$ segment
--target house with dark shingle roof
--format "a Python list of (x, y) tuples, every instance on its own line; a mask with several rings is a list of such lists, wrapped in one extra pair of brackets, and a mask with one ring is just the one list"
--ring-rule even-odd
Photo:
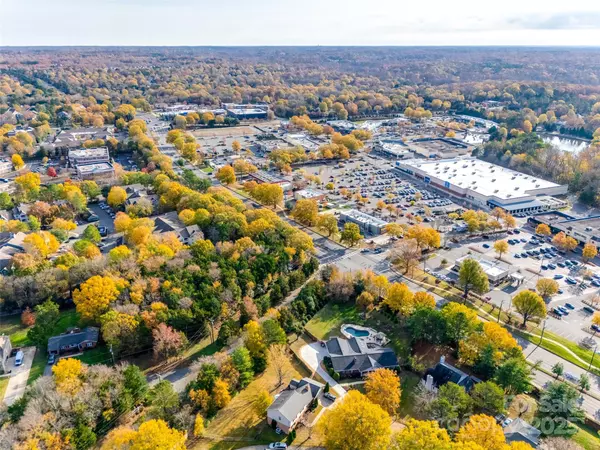
[(398, 361), (395, 353), (392, 348), (382, 347), (373, 343), (369, 343), (362, 339), (353, 338), (349, 339), (334, 337), (327, 341), (326, 346), (329, 353), (334, 371), (342, 377), (361, 377), (372, 371), (382, 368), (394, 369), (399, 367)]
[(47, 348), (48, 354), (52, 354), (59, 355), (65, 353), (81, 351), (96, 347), (99, 339), (99, 328), (95, 327), (88, 327), (82, 330), (78, 328), (74, 328), (61, 335), (55, 336), (49, 338)]
[(267, 411), (267, 421), (269, 425), (273, 426), (273, 424), (287, 434), (292, 431), (309, 407), (312, 402), (318, 397), (324, 388), (324, 385), (310, 378), (304, 378), (301, 380), (292, 380), (286, 390), (282, 391), (276, 398)]
[[(468, 393), (475, 384), (481, 381), (477, 378), (469, 375), (463, 372), (457, 368), (445, 362), (445, 357), (442, 356), (439, 363), (434, 367), (427, 370), (423, 379), (423, 381), (426, 386), (430, 386), (434, 388), (438, 388), (449, 382), (454, 383), (464, 388)], [(431, 380), (428, 385), (429, 376)]]
[(172, 232), (176, 234), (179, 240), (184, 244), (189, 245), (204, 238), (202, 231), (198, 225), (192, 225), (186, 226), (179, 220), (177, 212), (173, 211), (158, 216), (155, 220), (155, 232), (162, 233)]
[(542, 432), (519, 417), (504, 428), (504, 433), (507, 444), (514, 442), (524, 442), (536, 449), (539, 444), (539, 438)]

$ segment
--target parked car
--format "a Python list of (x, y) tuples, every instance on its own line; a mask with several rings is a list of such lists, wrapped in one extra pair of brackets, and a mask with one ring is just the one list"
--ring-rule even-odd
[(565, 306), (570, 309), (573, 310), (575, 310), (575, 306), (570, 303), (565, 303)]
[(56, 361), (56, 355), (54, 354), (50, 354), (48, 358), (47, 363), (49, 365), (53, 365)]
[(268, 445), (267, 449), (287, 449), (287, 444), (282, 442), (275, 442)]
[(325, 393), (323, 396), (327, 399), (333, 402), (334, 401), (336, 400), (336, 396), (335, 396), (330, 393)]
[(555, 274), (553, 278), (556, 280), (560, 280), (560, 279), (564, 278), (564, 276), (560, 274)]
[(15, 366), (19, 366), (22, 365), (24, 357), (24, 355), (23, 351), (19, 350), (18, 350), (15, 357)]

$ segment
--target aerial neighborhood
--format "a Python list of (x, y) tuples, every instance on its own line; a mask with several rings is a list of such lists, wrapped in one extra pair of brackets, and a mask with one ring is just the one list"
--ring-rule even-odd
[[(332, 48), (153, 48), (72, 47), (61, 51), (43, 47), (0, 51), (0, 450), (315, 448), (330, 450), (505, 450), (600, 449), (600, 358), (596, 356), (600, 329), (600, 92), (587, 75), (600, 76), (597, 65), (580, 69), (599, 54), (559, 51), (454, 49), (460, 68), (428, 48), (348, 48), (336, 54)], [(482, 65), (495, 67), (499, 74), (478, 74)]]

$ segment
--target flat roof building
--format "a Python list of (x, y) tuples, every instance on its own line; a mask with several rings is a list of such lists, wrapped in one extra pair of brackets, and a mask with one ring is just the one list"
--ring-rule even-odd
[(442, 191), (480, 207), (494, 208), (499, 207), (511, 213), (533, 213), (545, 210), (548, 206), (537, 197), (541, 196), (562, 195), (567, 193), (568, 186), (558, 184), (474, 158), (451, 158), (434, 161), (414, 160), (397, 161), (396, 166), (400, 171), (413, 176)]
[(600, 247), (600, 215), (583, 218), (576, 218), (557, 211), (548, 212), (548, 213), (538, 214), (528, 218), (528, 222), (534, 226), (543, 223), (549, 226), (552, 233), (555, 234), (561, 232), (576, 239), (582, 246), (589, 242)]
[(109, 151), (107, 147), (98, 147), (96, 148), (88, 148), (90, 149), (83, 148), (79, 149), (69, 150), (68, 155), (68, 160), (71, 167), (75, 167), (78, 165), (87, 164), (106, 163), (110, 162), (110, 158)]
[(358, 225), (362, 232), (373, 235), (378, 235), (382, 233), (384, 228), (387, 224), (386, 221), (362, 212), (354, 209), (343, 211), (340, 215), (340, 221), (342, 225), (347, 222), (351, 222)]
[(429, 138), (422, 138), (414, 139), (408, 142), (409, 148), (413, 151), (427, 158), (453, 158), (459, 156), (471, 154), (473, 147), (465, 143), (455, 139), (449, 138)]
[(500, 262), (493, 262), (485, 259), (481, 259), (477, 260), (471, 255), (466, 255), (455, 260), (455, 264), (452, 269), (453, 271), (458, 272), (463, 262), (468, 259), (473, 259), (477, 261), (481, 266), (484, 271), (488, 277), (489, 281), (494, 284), (498, 283), (504, 279), (509, 275), (509, 271), (508, 267), (504, 267)]
[(299, 200), (305, 199), (318, 200), (316, 201), (322, 200), (326, 197), (326, 193), (322, 191), (311, 189), (302, 189), (294, 192), (294, 199)]
[(300, 146), (307, 151), (316, 151), (320, 147), (321, 143), (310, 137), (306, 135), (301, 133), (295, 134), (288, 134), (285, 139), (290, 145), (295, 146)]
[(373, 147), (373, 151), (395, 159), (403, 159), (411, 157), (413, 154), (407, 145), (403, 140), (399, 139), (385, 139), (383, 140), (379, 140)]
[(99, 163), (97, 164), (93, 164), (77, 165), (76, 168), (77, 176), (82, 179), (107, 178), (113, 177), (115, 173), (114, 168), (111, 163)]
[(268, 115), (268, 105), (264, 104), (224, 104), (223, 107), (226, 111), (228, 115), (236, 118), (240, 120), (247, 119), (266, 119)]

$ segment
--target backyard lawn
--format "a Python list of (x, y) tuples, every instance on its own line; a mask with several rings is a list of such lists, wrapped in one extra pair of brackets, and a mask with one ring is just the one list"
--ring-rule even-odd
[(284, 435), (278, 436), (271, 427), (267, 425), (265, 416), (258, 416), (253, 408), (253, 404), (261, 391), (268, 390), (272, 396), (285, 387), (292, 378), (301, 378), (309, 375), (303, 367), (290, 359), (289, 364), (285, 370), (284, 385), (277, 387), (277, 377), (273, 368), (268, 367), (264, 373), (259, 376), (243, 390), (234, 397), (229, 404), (223, 409), (207, 424), (205, 436), (210, 439), (203, 439), (193, 448), (200, 449), (223, 450), (230, 450), (246, 446), (264, 444), (285, 439)]
[(364, 322), (359, 312), (353, 304), (338, 304), (328, 303), (304, 326), (308, 333), (318, 340), (325, 340), (332, 336), (340, 334), (340, 326), (345, 323), (360, 324)]

